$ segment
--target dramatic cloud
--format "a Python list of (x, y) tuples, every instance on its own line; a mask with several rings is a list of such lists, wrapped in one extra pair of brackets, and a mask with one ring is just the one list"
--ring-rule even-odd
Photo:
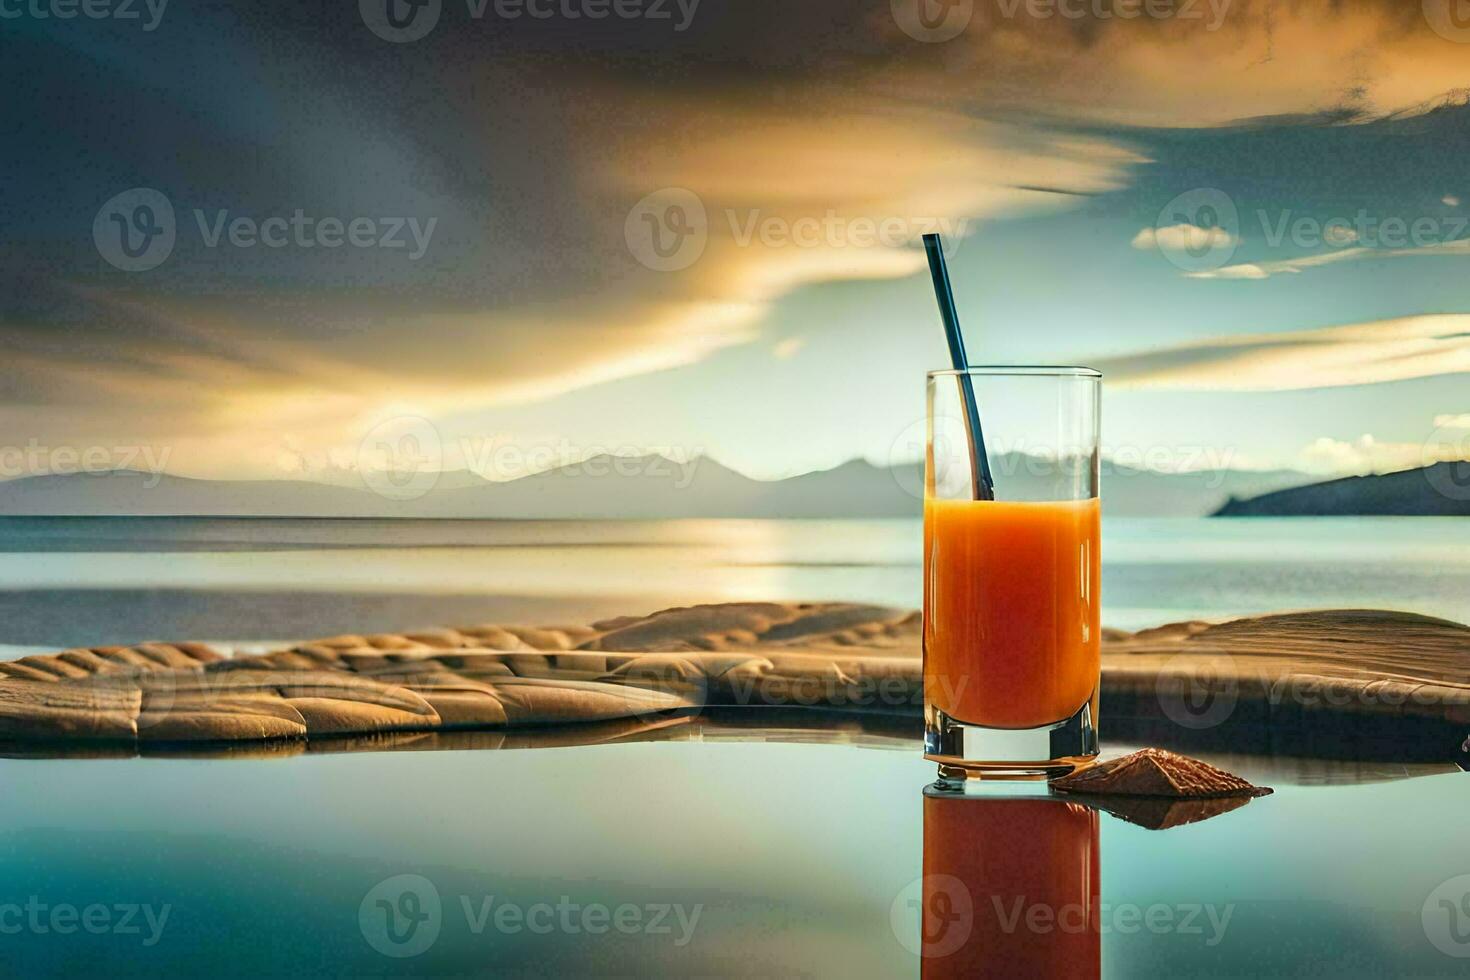
[(1218, 125), (1246, 120), (1342, 122), (1388, 112), (1420, 112), (1444, 93), (1466, 85), (1464, 47), (1430, 29), (1422, 4), (1383, 0), (1353, 4), (1332, 0), (1230, 0), (1158, 6), (1170, 16), (1065, 16), (1062, 5), (1018, 3), (976, 2), (970, 26), (954, 43), (965, 43), (966, 58), (947, 51), (941, 65), (951, 76), (960, 69), (983, 76), (987, 98), (994, 104), (1033, 107), (1043, 104), (1050, 112), (1140, 126)]
[(1097, 364), (1113, 384), (1131, 387), (1249, 391), (1273, 391), (1366, 384), (1470, 372), (1470, 314), (1407, 317), (1304, 331), (1223, 337), (1178, 347), (1107, 359)]
[[(76, 22), (36, 22), (5, 42), (7, 166), (27, 190), (0, 196), (0, 421), (14, 438), (85, 444), (167, 440), (179, 470), (210, 475), (264, 474), (305, 453), (342, 457), (382, 418), (413, 413), (438, 418), (511, 403), (538, 402), (609, 381), (692, 365), (722, 350), (759, 340), (772, 305), (801, 288), (834, 281), (899, 279), (921, 271), (920, 233), (943, 227), (952, 246), (998, 217), (1077, 206), (1135, 183), (1146, 169), (1140, 127), (1333, 126), (1424, 101), (1466, 82), (1465, 49), (1430, 30), (1416, 4), (1240, 1), (1193, 4), (1199, 17), (1067, 17), (1056, 7), (977, 3), (969, 26), (942, 45), (908, 35), (888, 0), (858, 6), (836, 0), (700, 5), (689, 23), (471, 18), (452, 4), (430, 36), (399, 46), (372, 36), (352, 3), (322, 6), (239, 0), (175, 10), (155, 33), (117, 35)], [(123, 272), (92, 244), (102, 202), (134, 186), (158, 190), (175, 211), (173, 252), (155, 268)], [(417, 221), (424, 233), (407, 247), (343, 245), (339, 229), (370, 221), (374, 243), (394, 222)], [(1189, 244), (1200, 229), (1184, 225), (1139, 233), (1135, 248)], [(268, 225), (300, 213), (316, 222), (307, 237), (269, 245)], [(1215, 270), (1215, 278), (1265, 277), (1288, 269), (1270, 263)]]

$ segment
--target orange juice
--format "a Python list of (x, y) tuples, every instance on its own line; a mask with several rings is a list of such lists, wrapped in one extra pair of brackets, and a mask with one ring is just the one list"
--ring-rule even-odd
[(924, 803), (921, 974), (927, 980), (951, 977), (982, 978), (1064, 978), (1082, 980), (1101, 976), (1099, 824), (1096, 810), (1052, 799), (985, 799), (925, 796)]
[(964, 724), (1011, 729), (1031, 729), (1070, 718), (1093, 696), (1099, 677), (1100, 507), (1097, 499), (1049, 502), (955, 500), (930, 497), (925, 500), (924, 539), (924, 680), (926, 701)]

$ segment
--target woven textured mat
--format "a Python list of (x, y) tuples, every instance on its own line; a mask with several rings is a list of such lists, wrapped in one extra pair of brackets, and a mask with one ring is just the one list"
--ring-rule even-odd
[[(116, 742), (158, 746), (428, 732), (512, 730), (591, 723), (647, 723), (712, 706), (827, 709), (840, 712), (915, 718), (921, 713), (920, 620), (917, 612), (854, 604), (735, 603), (675, 609), (572, 627), (486, 626), (316, 640), (261, 655), (228, 657), (201, 643), (158, 643), (74, 650), (0, 663), (0, 739), (10, 744)], [(1331, 611), (1258, 617), (1217, 624), (1188, 622), (1132, 634), (1105, 630), (1102, 697), (1105, 725), (1162, 737), (1211, 735), (1241, 747), (1248, 730), (1272, 733), (1277, 742), (1303, 732), (1348, 755), (1344, 730), (1437, 740), (1429, 754), (1446, 759), (1445, 732), (1470, 733), (1470, 627), (1409, 614), (1366, 611)]]

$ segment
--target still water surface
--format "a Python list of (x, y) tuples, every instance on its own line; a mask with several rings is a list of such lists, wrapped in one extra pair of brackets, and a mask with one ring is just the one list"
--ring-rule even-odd
[[(651, 974), (917, 976), (915, 889), (925, 847), (921, 790), (934, 774), (912, 745), (898, 751), (742, 734), (739, 738), (483, 751), (321, 754), (266, 760), (0, 760), (0, 957), (9, 976), (177, 976)], [(571, 621), (695, 600), (793, 598), (918, 604), (918, 523), (902, 521), (406, 522), (0, 519), (0, 642), (19, 649), (161, 637), (285, 639), (325, 633), (489, 620)], [(1467, 785), (1462, 775), (1285, 779), (1256, 759), (1220, 761), (1279, 792), (1205, 823), (1154, 832), (1099, 815), (1101, 966), (1105, 976), (1463, 976), (1470, 951), (1470, 854), (1463, 846)], [(1127, 629), (1174, 620), (1317, 606), (1383, 606), (1470, 621), (1470, 521), (1427, 520), (1107, 521), (1104, 534), (1104, 621)], [(439, 897), (435, 934), (412, 956), (398, 943), (428, 908), (403, 898), (402, 874)], [(589, 908), (640, 908), (639, 930), (592, 932), (579, 916)], [(552, 908), (553, 928), (497, 925), (496, 910)], [(1000, 885), (971, 882), (981, 912)], [(565, 926), (560, 907), (576, 906), (576, 926)], [(401, 915), (386, 940), (386, 909)]]
[[(538, 750), (320, 755), (257, 761), (184, 760), (0, 761), (0, 955), (13, 976), (586, 975), (918, 976), (918, 911), (907, 903), (922, 869), (924, 830), (921, 790), (934, 774), (914, 750), (863, 749), (853, 745), (744, 740), (616, 744)], [(1101, 965), (1105, 976), (1463, 976), (1469, 942), (1469, 878), (1470, 855), (1462, 845), (1467, 783), (1457, 774), (1344, 785), (1278, 785), (1277, 793), (1202, 823), (1151, 832), (1102, 813), (1099, 818)], [(134, 905), (168, 917), (159, 931), (139, 912), (137, 933), (55, 931), (45, 910), (21, 928), (27, 903), (47, 906)], [(592, 932), (582, 910), (636, 905), (646, 928), (654, 906), (669, 908), (666, 931)], [(975, 914), (989, 914), (998, 895), (1008, 905), (1029, 888), (1024, 873), (1011, 881), (966, 881)], [(425, 879), (438, 899), (432, 939), (413, 956), (402, 956), (412, 915), (429, 914)], [(559, 912), (529, 913), (537, 905), (575, 907), (569, 927)], [(380, 900), (402, 915), (391, 937)], [(492, 917), (505, 904), (533, 918)], [(403, 876), (425, 896), (405, 901)]]
[[(346, 631), (401, 629), (492, 620), (584, 621), (595, 616), (644, 611), (678, 603), (747, 599), (849, 600), (916, 607), (920, 600), (920, 529), (918, 521), (386, 521), (0, 518), (0, 645), (32, 647), (161, 639), (285, 640)], [(1402, 609), (1470, 623), (1470, 519), (1356, 518), (1352, 519), (1168, 520), (1104, 520), (1103, 618), (1106, 625), (1130, 630), (1187, 618), (1213, 618), (1298, 608), (1367, 607)]]

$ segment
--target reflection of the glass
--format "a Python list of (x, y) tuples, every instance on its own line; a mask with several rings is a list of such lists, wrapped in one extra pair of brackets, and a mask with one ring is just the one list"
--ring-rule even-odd
[(1101, 970), (1099, 915), (1099, 819), (1095, 809), (1047, 796), (966, 796), (926, 791), (923, 804), (922, 976), (927, 979), (951, 977), (1097, 978)]

